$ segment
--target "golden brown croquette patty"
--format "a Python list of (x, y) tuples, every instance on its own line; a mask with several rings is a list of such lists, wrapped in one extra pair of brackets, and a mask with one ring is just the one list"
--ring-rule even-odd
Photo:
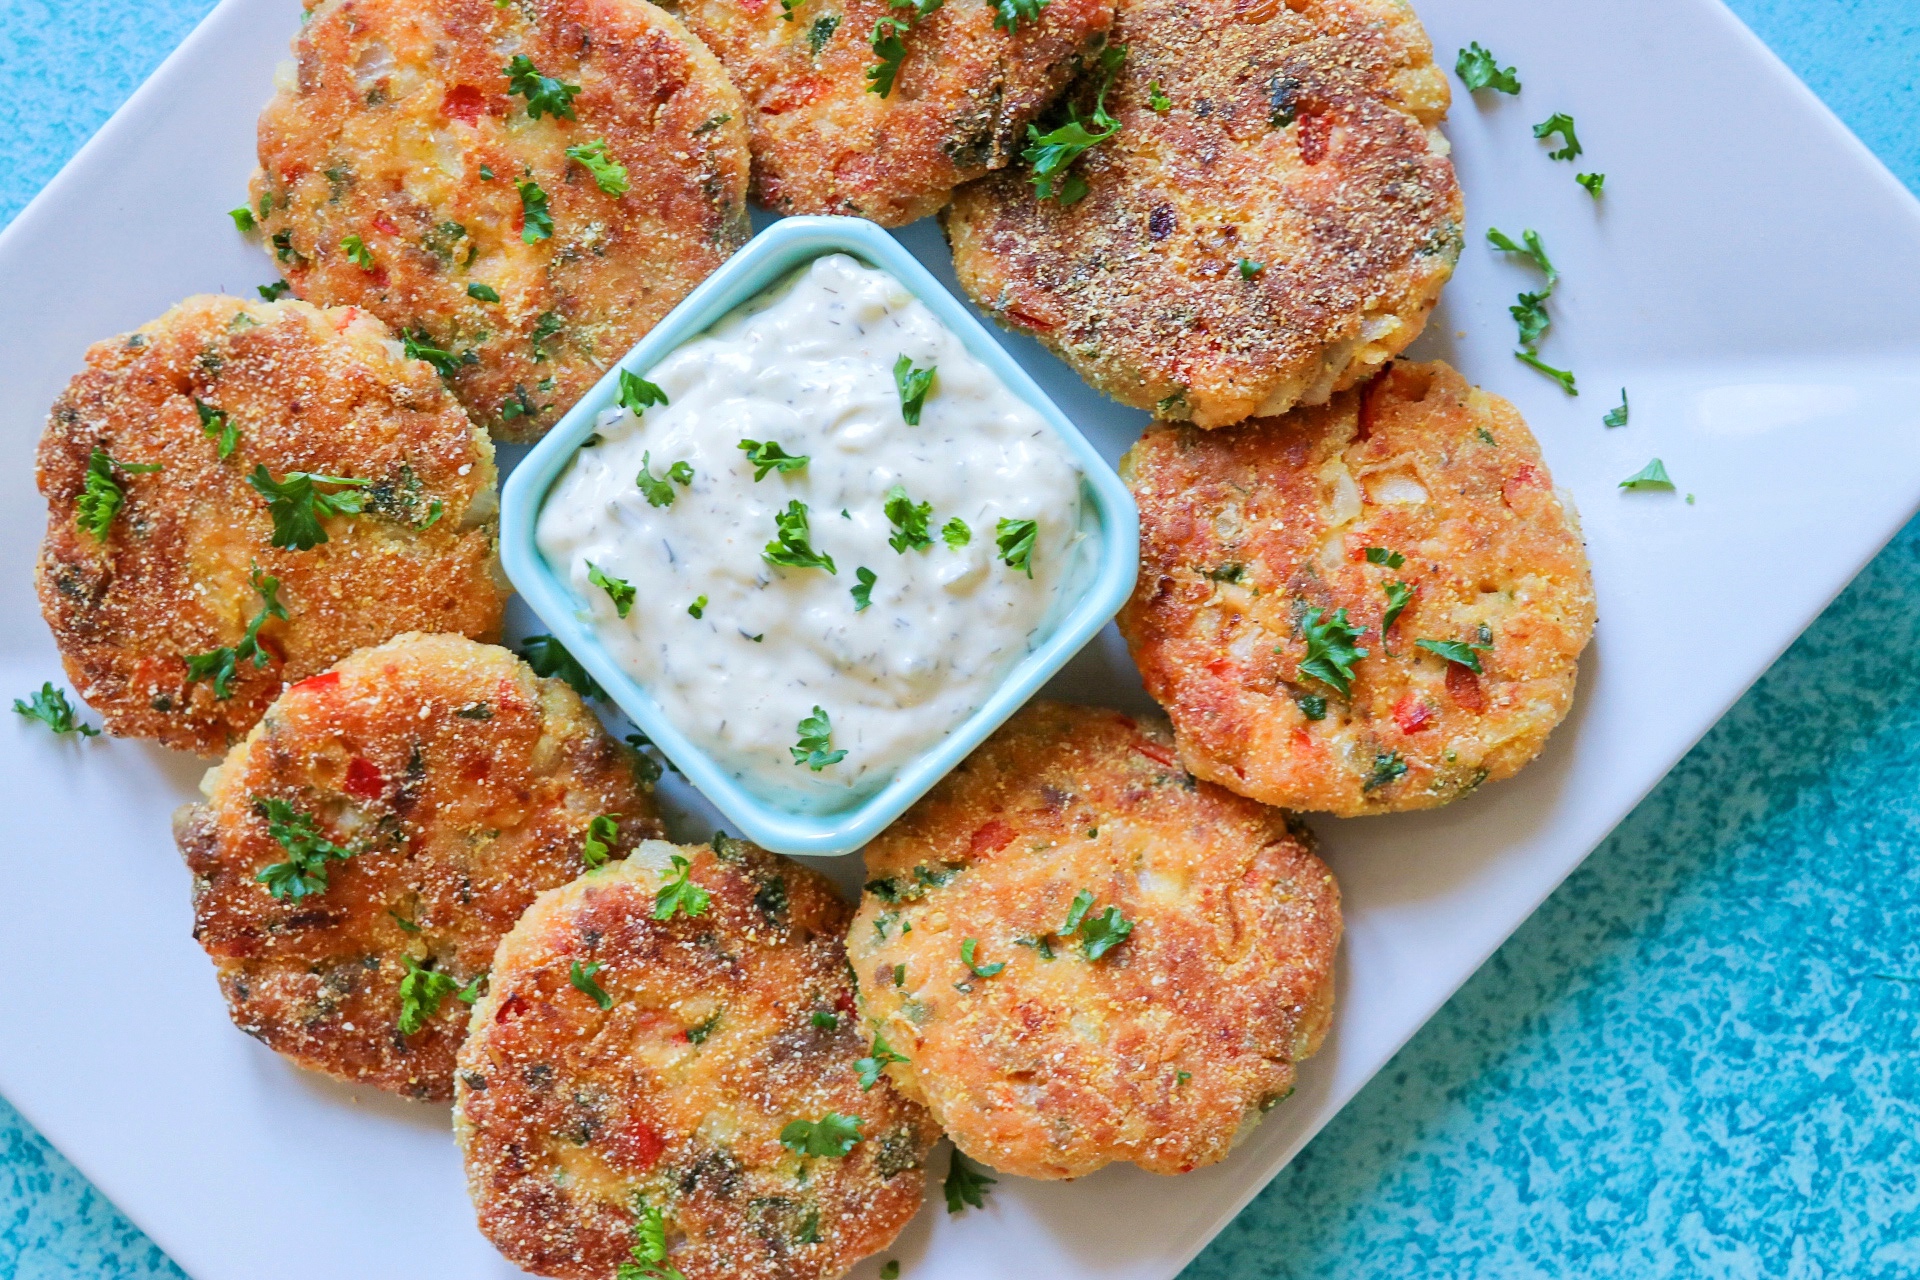
[[(766, 207), (787, 214), (851, 214), (896, 227), (938, 210), (957, 185), (1009, 164), (1025, 143), (1025, 128), (1074, 76), (1077, 55), (1099, 44), (1113, 20), (1114, 0), (1051, 0), (1042, 7), (1005, 0), (948, 0), (923, 19), (911, 7), (874, 0), (684, 0), (674, 9), (715, 52), (740, 86), (751, 114), (755, 195)], [(885, 61), (874, 48), (875, 31), (899, 39), (905, 52), (887, 94), (876, 93), (869, 72)]]
[(1210, 433), (1177, 426), (1149, 431), (1121, 464), (1142, 513), (1142, 564), (1137, 587), (1118, 620), (1149, 691), (1172, 716), (1182, 760), (1197, 775), (1273, 805), (1351, 815), (1435, 807), (1515, 772), (1534, 757), (1570, 707), (1579, 656), (1595, 625), (1595, 597), (1574, 514), (1557, 492), (1534, 439), (1516, 409), (1437, 363), (1395, 365), (1365, 388), (1340, 394), (1328, 405)]
[(1306, 832), (1280, 813), (1193, 778), (1177, 764), (1169, 731), (1109, 711), (1036, 702), (1018, 714), (865, 851), (869, 882), (847, 942), (874, 1054), (906, 1095), (923, 1100), (962, 1152), (1002, 1171), (1039, 1178), (1072, 1178), (1120, 1160), (1160, 1173), (1179, 1173), (1220, 1160), (1294, 1084), (1295, 1065), (1316, 1050), (1331, 1020), (1334, 957), (1341, 931), (1338, 891)]
[(359, 304), (410, 337), (412, 350), (437, 364), (474, 419), (508, 441), (536, 440), (627, 350), (746, 239), (747, 134), (744, 105), (717, 61), (678, 21), (643, 0), (435, 0), (321, 0), (293, 44), (296, 61), (261, 117), (252, 198), (263, 241), (300, 297), (324, 304)]
[[(315, 675), (357, 648), (415, 629), (497, 637), (507, 590), (496, 560), (497, 490), (492, 447), (426, 366), (404, 358), (385, 325), (361, 310), (199, 295), (132, 333), (97, 344), (52, 410), (38, 453), (38, 483), (50, 512), (37, 572), (39, 597), (71, 681), (111, 731), (209, 755), (223, 751), (252, 727), (285, 683)], [(259, 476), (288, 492), (280, 507), (306, 549), (289, 549)], [(303, 488), (295, 473), (353, 481)]]
[(863, 1089), (858, 1061), (864, 1054), (842, 942), (849, 911), (818, 873), (719, 835), (711, 846), (641, 845), (630, 858), (541, 896), (503, 941), (459, 1061), (455, 1124), (482, 1230), (511, 1262), (542, 1276), (610, 1280), (622, 1263), (660, 1264), (691, 1280), (824, 1280), (890, 1243), (923, 1200), (923, 1163), (938, 1134), (923, 1110), (871, 1075)]
[[(1098, 388), (1126, 404), (1209, 428), (1318, 401), (1370, 375), (1417, 336), (1461, 252), (1463, 204), (1439, 125), (1449, 105), (1449, 88), (1414, 11), (1397, 0), (1122, 0), (1111, 38), (1128, 53), (1104, 100), (1119, 132), (1082, 154), (1071, 172), (1088, 190), (1078, 201), (1039, 200), (1029, 165), (1015, 166), (961, 189), (945, 216), (960, 282), (1001, 323), (1032, 333)], [(1100, 76), (1095, 70), (1072, 91), (1081, 115), (1091, 114)]]
[[(203, 786), (208, 798), (176, 814), (176, 838), (194, 876), (195, 936), (213, 959), (235, 1024), (304, 1067), (422, 1099), (450, 1098), (455, 1051), (466, 1032), (468, 1010), (500, 939), (537, 895), (661, 832), (653, 801), (629, 749), (612, 741), (575, 693), (558, 679), (541, 679), (509, 651), (456, 636), (414, 634), (354, 654), (332, 670), (293, 685)], [(616, 814), (615, 830), (593, 822)]]

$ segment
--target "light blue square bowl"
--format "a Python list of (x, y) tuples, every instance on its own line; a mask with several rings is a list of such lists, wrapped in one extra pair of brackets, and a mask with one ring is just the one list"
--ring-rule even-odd
[[(747, 838), (785, 854), (832, 855), (854, 852), (878, 834), (1035, 694), (1117, 612), (1132, 590), (1138, 568), (1138, 515), (1133, 500), (1116, 474), (983, 324), (884, 230), (864, 219), (793, 216), (763, 230), (688, 296), (587, 393), (511, 473), (502, 494), (501, 553), (507, 576), (551, 632), (604, 688), (619, 707)], [(933, 748), (903, 764), (877, 789), (829, 809), (798, 807), (756, 794), (693, 742), (664, 715), (654, 698), (614, 661), (592, 631), (588, 606), (538, 551), (537, 518), (548, 493), (604, 410), (616, 406), (620, 369), (643, 376), (666, 356), (807, 262), (840, 251), (890, 273), (934, 312), (965, 346), (1054, 428), (1081, 470), (1083, 504), (1099, 542), (1088, 567), (1068, 589), (1078, 588), (1039, 630), (1039, 641), (985, 702)]]

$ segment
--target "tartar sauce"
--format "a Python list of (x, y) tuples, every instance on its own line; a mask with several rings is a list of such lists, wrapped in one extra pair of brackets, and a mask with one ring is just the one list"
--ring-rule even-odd
[[(538, 549), (587, 605), (598, 638), (676, 726), (759, 796), (819, 807), (868, 794), (975, 711), (1060, 613), (1098, 534), (1083, 525), (1080, 473), (1059, 436), (892, 276), (836, 253), (819, 258), (668, 356), (647, 374), (667, 402), (609, 410), (548, 495), (537, 524)], [(934, 370), (912, 426), (915, 389)], [(1023, 556), (1023, 521), (1035, 522)]]

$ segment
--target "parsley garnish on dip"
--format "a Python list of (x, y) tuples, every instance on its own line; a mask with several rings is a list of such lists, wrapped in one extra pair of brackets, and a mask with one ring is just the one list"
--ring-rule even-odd
[[(743, 783), (766, 797), (864, 797), (962, 722), (1026, 654), (1092, 548), (1082, 546), (1081, 476), (1060, 437), (893, 277), (839, 253), (821, 257), (643, 372), (658, 394), (630, 397), (596, 421), (597, 444), (579, 451), (548, 495), (536, 529), (540, 553), (566, 581), (609, 654), (657, 700), (664, 714)], [(797, 768), (792, 750), (818, 707), (831, 713), (831, 742)], [(897, 371), (903, 358), (908, 371), (938, 369), (908, 426)], [(632, 584), (637, 594), (621, 617), (620, 595), (602, 583)]]

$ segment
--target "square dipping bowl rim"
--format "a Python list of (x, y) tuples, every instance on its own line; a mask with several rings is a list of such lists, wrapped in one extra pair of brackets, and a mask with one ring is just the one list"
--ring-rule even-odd
[[(881, 832), (1038, 692), (1118, 611), (1133, 589), (1139, 562), (1137, 507), (1116, 473), (982, 322), (883, 228), (860, 218), (801, 215), (782, 219), (761, 231), (686, 297), (587, 392), (512, 471), (501, 492), (500, 551), (507, 578), (550, 632), (606, 690), (609, 698), (747, 838), (776, 853), (838, 856), (856, 851)], [(1060, 437), (1082, 473), (1082, 495), (1091, 505), (1103, 541), (1091, 574), (1051, 635), (1021, 660), (980, 707), (931, 747), (899, 766), (886, 784), (854, 807), (826, 814), (800, 812), (757, 796), (672, 723), (649, 693), (613, 660), (582, 616), (582, 602), (539, 552), (536, 541), (538, 515), (549, 493), (602, 412), (616, 404), (621, 370), (643, 376), (672, 352), (809, 261), (839, 251), (889, 273), (922, 302), (1017, 396), (1035, 409)]]

